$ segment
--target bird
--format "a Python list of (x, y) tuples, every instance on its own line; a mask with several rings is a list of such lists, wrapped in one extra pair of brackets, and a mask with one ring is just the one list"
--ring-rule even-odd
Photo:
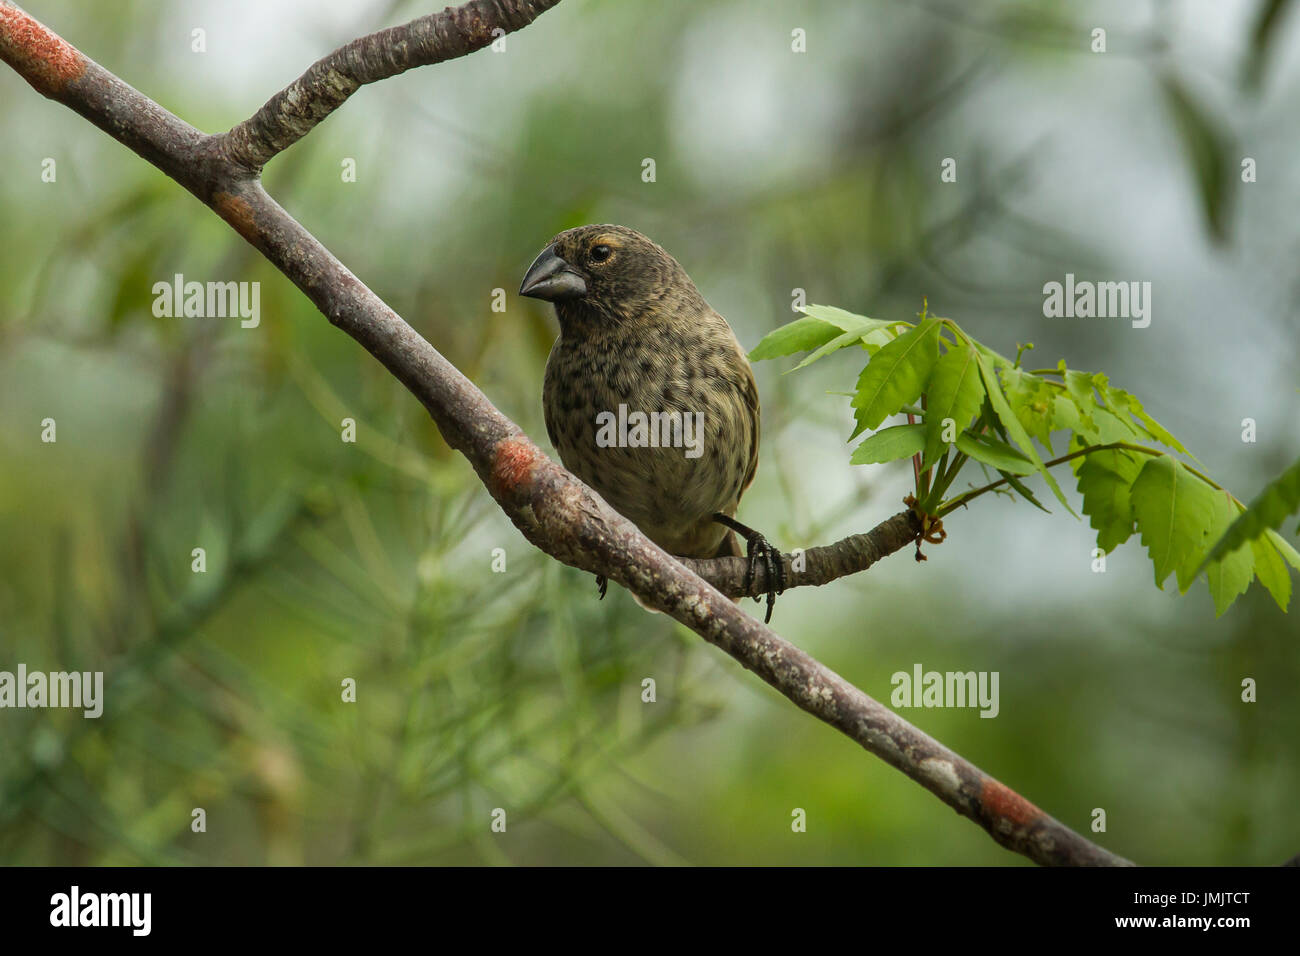
[[(769, 584), (765, 622), (770, 620), (776, 595), (785, 589), (781, 557), (760, 533), (734, 519), (735, 513), (757, 470), (761, 423), (759, 395), (750, 363), (728, 322), (708, 304), (682, 266), (662, 247), (636, 230), (617, 224), (593, 224), (562, 231), (547, 243), (524, 275), (518, 294), (553, 303), (560, 330), (544, 369), (543, 408), (547, 434), (565, 467), (669, 554), (693, 558), (748, 556), (744, 590), (750, 594), (758, 563), (764, 562)], [(602, 599), (607, 581), (597, 576)], [(738, 535), (747, 541), (743, 556)]]

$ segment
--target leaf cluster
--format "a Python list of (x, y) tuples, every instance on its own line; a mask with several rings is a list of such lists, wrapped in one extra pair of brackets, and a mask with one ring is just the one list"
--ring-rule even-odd
[[(802, 317), (768, 334), (749, 356), (756, 361), (808, 351), (796, 370), (847, 347), (868, 353), (851, 398), (856, 424), (849, 441), (871, 432), (852, 452), (852, 464), (876, 464), (913, 457), (917, 513), (939, 519), (989, 491), (1016, 495), (1047, 511), (1023, 479), (1039, 475), (1064, 509), (1076, 514), (1050, 468), (1068, 463), (1099, 548), (1106, 554), (1136, 534), (1152, 560), (1157, 588), (1173, 575), (1183, 594), (1203, 569), (1219, 615), (1257, 578), (1285, 611), (1292, 584), (1286, 563), (1300, 571), (1300, 554), (1274, 529), (1286, 515), (1300, 508), (1300, 466), (1294, 467), (1262, 494), (1259, 509), (1250, 509), (1197, 468), (1188, 449), (1148, 413), (1135, 395), (1111, 384), (1105, 374), (1068, 368), (1063, 359), (1055, 368), (1026, 370), (1020, 360), (1033, 344), (1020, 347), (1014, 360), (995, 352), (948, 319), (921, 312), (916, 323), (871, 319), (828, 306), (808, 305)], [(950, 495), (957, 479), (967, 467), (983, 469), (987, 482)], [(887, 419), (902, 414), (907, 422), (885, 426)]]

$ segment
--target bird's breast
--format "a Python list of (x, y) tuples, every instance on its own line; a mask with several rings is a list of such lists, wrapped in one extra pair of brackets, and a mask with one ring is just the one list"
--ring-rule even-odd
[(744, 389), (753, 379), (726, 323), (721, 331), (649, 325), (640, 335), (626, 330), (558, 339), (547, 362), (543, 399), (548, 433), (565, 466), (665, 549), (680, 555), (712, 556), (726, 532), (710, 520), (713, 512), (733, 513), (746, 480), (757, 427), (756, 406), (751, 408)]

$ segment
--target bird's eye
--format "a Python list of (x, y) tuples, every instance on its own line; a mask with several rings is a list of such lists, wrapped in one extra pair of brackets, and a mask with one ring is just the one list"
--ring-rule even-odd
[(593, 262), (601, 263), (607, 261), (612, 255), (613, 250), (608, 244), (598, 244), (593, 247), (590, 252), (590, 257)]

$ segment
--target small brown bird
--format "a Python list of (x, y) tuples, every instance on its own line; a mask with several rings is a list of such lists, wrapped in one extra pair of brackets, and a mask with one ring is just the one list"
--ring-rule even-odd
[[(700, 558), (740, 554), (736, 531), (747, 539), (749, 563), (744, 589), (750, 591), (758, 560), (763, 560), (775, 589), (767, 594), (767, 620), (784, 582), (784, 567), (764, 537), (732, 518), (756, 471), (760, 431), (759, 399), (751, 367), (728, 322), (708, 305), (680, 264), (656, 243), (626, 226), (603, 224), (570, 229), (552, 239), (526, 272), (519, 293), (554, 303), (560, 330), (545, 370), (543, 401), (547, 431), (565, 466), (660, 546), (673, 555)], [(606, 581), (598, 577), (603, 598)]]

